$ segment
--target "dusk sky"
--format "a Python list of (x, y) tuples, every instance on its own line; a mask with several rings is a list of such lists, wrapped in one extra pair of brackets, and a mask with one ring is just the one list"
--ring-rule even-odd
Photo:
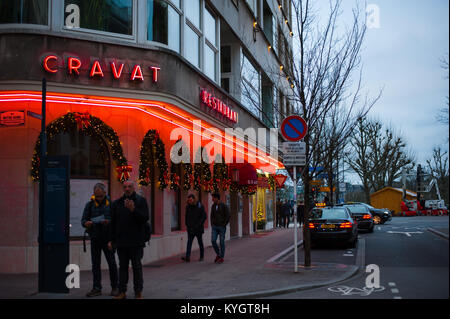
[[(441, 66), (441, 58), (448, 57), (449, 47), (449, 0), (377, 0), (371, 1), (353, 0), (344, 0), (342, 20), (349, 24), (352, 17), (348, 15), (357, 2), (362, 6), (367, 5), (376, 5), (379, 9), (379, 17), (380, 27), (368, 29), (362, 53), (364, 70), (363, 77), (365, 89), (374, 97), (381, 88), (385, 88), (382, 97), (368, 115), (380, 120), (387, 126), (393, 127), (399, 135), (404, 138), (408, 146), (415, 155), (419, 164), (426, 165), (426, 159), (431, 158), (433, 147), (439, 146), (448, 151), (448, 125), (442, 125), (436, 121), (436, 116), (440, 109), (447, 106), (447, 98), (449, 91), (448, 70), (444, 70)], [(323, 1), (322, 5), (327, 5), (329, 1)], [(357, 177), (353, 182), (360, 182)]]
[[(364, 73), (364, 81), (368, 90), (374, 94), (380, 87), (384, 87), (383, 97), (372, 110), (370, 114), (393, 126), (405, 138), (407, 143), (416, 155), (419, 163), (425, 164), (426, 159), (431, 157), (433, 147), (440, 145), (448, 151), (448, 127), (438, 123), (435, 118), (438, 111), (446, 105), (446, 98), (449, 94), (448, 70), (442, 69), (440, 61), (444, 56), (448, 57), (449, 47), (449, 0), (444, 0), (378, 0), (367, 3), (378, 5), (380, 12), (380, 29), (372, 28), (368, 30), (363, 53)], [(345, 6), (349, 5), (354, 1), (345, 1)]]

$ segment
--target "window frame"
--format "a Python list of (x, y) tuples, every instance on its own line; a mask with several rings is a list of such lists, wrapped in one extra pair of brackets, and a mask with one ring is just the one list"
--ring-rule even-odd
[(65, 10), (64, 1), (60, 1), (61, 3), (60, 9), (58, 8), (60, 16), (60, 32), (64, 33), (77, 34), (82, 34), (93, 35), (108, 38), (117, 38), (123, 40), (127, 40), (131, 42), (137, 42), (138, 36), (138, 9), (137, 11), (138, 4), (138, 0), (132, 0), (132, 34), (128, 35), (117, 33), (110, 32), (106, 31), (101, 31), (93, 29), (79, 28), (75, 29), (66, 27), (64, 18), (65, 14)]
[(53, 0), (47, 0), (47, 24), (45, 25), (40, 24), (22, 23), (0, 23), (0, 30), (5, 29), (17, 28), (18, 26), (25, 28), (37, 29), (44, 30), (51, 30), (51, 26), (53, 18), (52, 15)]
[(175, 5), (171, 0), (165, 0), (168, 4), (179, 16), (179, 51), (175, 50), (168, 45), (170, 44), (165, 44), (161, 42), (148, 40), (148, 26), (149, 20), (147, 15), (148, 9), (148, 1), (146, 0), (141, 4), (142, 8), (138, 12), (138, 17), (141, 10), (144, 12), (142, 18), (137, 20), (144, 19), (144, 24), (143, 22), (144, 27), (141, 26), (142, 30), (141, 31), (142, 35), (139, 37), (142, 41), (137, 41), (145, 44), (159, 46), (175, 52), (181, 55), (182, 47), (182, 39), (184, 35), (181, 34), (184, 30), (182, 26), (184, 19), (184, 12), (181, 7), (182, 7), (185, 0), (180, 0), (180, 8)]

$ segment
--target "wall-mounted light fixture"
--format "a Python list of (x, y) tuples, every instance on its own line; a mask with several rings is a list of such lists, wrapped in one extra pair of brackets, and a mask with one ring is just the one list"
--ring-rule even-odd
[(254, 21), (253, 24), (253, 39), (255, 43), (256, 41), (256, 33), (260, 31), (259, 25), (258, 25), (257, 21)]

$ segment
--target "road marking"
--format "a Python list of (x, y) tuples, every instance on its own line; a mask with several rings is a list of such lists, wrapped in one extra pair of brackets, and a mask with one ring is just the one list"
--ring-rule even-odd
[(389, 282), (388, 285), (391, 287), (395, 287), (396, 285), (397, 284), (393, 282)]
[(411, 234), (423, 234), (423, 232), (401, 232), (387, 231), (387, 233), (396, 234), (404, 234), (408, 237), (412, 237)]
[(343, 254), (343, 256), (348, 257), (354, 257), (354, 255), (352, 254)]
[(400, 296), (394, 296), (393, 299), (402, 299), (402, 297)]
[(328, 290), (335, 293), (339, 293), (344, 296), (354, 295), (367, 296), (368, 296), (374, 292), (379, 292), (384, 290), (385, 289), (382, 285), (378, 288), (370, 288), (366, 287), (360, 288), (344, 286), (335, 286), (337, 287), (332, 287), (328, 288)]
[(392, 288), (391, 291), (393, 294), (398, 294), (399, 292), (400, 291), (396, 288)]

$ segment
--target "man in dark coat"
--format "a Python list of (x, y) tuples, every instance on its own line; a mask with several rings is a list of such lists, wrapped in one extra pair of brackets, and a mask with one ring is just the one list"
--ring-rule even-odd
[[(211, 220), (212, 232), (211, 239), (212, 245), (216, 253), (215, 263), (224, 263), (225, 247), (225, 243), (226, 227), (229, 222), (230, 218), (230, 213), (227, 205), (221, 202), (220, 201), (220, 195), (216, 193), (212, 195), (214, 203), (211, 208)], [(220, 250), (217, 244), (217, 237), (221, 238), (220, 239)]]
[(126, 295), (128, 279), (128, 270), (130, 259), (132, 264), (135, 296), (136, 299), (142, 299), (143, 283), (142, 263), (143, 253), (143, 249), (145, 246), (145, 225), (149, 219), (149, 212), (146, 199), (136, 193), (134, 183), (130, 181), (123, 182), (124, 191), (124, 195), (113, 203), (111, 209), (111, 226), (109, 246), (111, 250), (113, 246), (117, 247), (117, 251), (119, 259), (119, 295), (114, 299), (125, 299)]
[(283, 225), (285, 228), (289, 228), (290, 218), (290, 217), (292, 214), (292, 209), (287, 200), (283, 205), (282, 208), (282, 213)]
[(204, 255), (204, 247), (203, 243), (202, 238), (204, 231), (204, 223), (207, 217), (205, 210), (202, 204), (198, 201), (196, 199), (194, 195), (190, 194), (187, 201), (185, 221), (188, 237), (186, 253), (186, 256), (181, 259), (187, 262), (190, 262), (190, 256), (193, 242), (194, 238), (197, 238), (198, 243), (200, 250), (200, 257), (199, 261), (203, 261)]
[(282, 225), (282, 217), (281, 213), (282, 209), (282, 203), (280, 199), (278, 199), (276, 205), (276, 227), (281, 227)]
[(106, 194), (106, 189), (105, 185), (101, 183), (97, 183), (94, 187), (94, 194), (89, 202), (85, 206), (81, 222), (82, 226), (86, 228), (86, 232), (89, 234), (91, 246), (91, 256), (93, 279), (93, 287), (91, 291), (87, 293), (87, 297), (99, 296), (102, 294), (101, 275), (101, 256), (102, 250), (108, 264), (110, 279), (112, 290), (110, 296), (118, 296), (118, 275), (116, 262), (114, 252), (107, 248), (108, 240), (108, 231), (111, 219), (110, 205), (110, 201)]
[(301, 226), (302, 225), (305, 213), (305, 207), (304, 202), (300, 202), (298, 206), (297, 207), (297, 217), (300, 228)]

